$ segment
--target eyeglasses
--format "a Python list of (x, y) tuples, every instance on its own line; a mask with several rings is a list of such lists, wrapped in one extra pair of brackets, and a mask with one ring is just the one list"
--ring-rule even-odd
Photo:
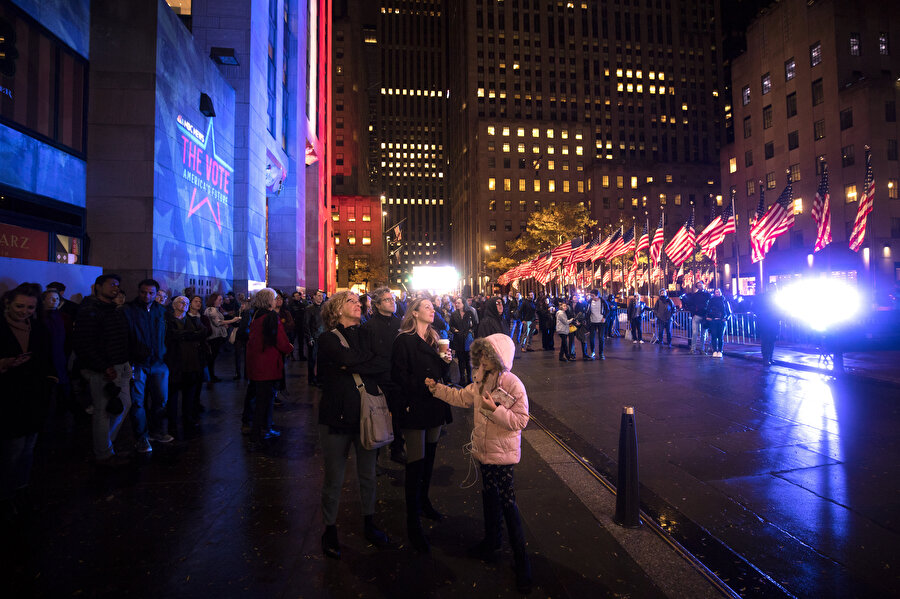
[(352, 304), (361, 305), (359, 301), (355, 299), (348, 299), (346, 303)]
[(388, 296), (381, 298), (380, 302), (389, 302), (393, 303), (396, 301), (394, 297), (392, 296)]

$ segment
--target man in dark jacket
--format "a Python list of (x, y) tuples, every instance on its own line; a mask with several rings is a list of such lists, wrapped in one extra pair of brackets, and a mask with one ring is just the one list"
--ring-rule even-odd
[(376, 377), (377, 383), (384, 393), (393, 417), (394, 440), (390, 446), (391, 460), (401, 464), (406, 462), (402, 433), (400, 429), (398, 416), (401, 409), (399, 391), (391, 378), (391, 353), (393, 342), (399, 331), (401, 319), (394, 314), (396, 300), (388, 287), (379, 287), (372, 292), (374, 309), (370, 318), (361, 327), (362, 331), (368, 335), (370, 344), (380, 371)]
[(672, 319), (676, 311), (674, 303), (668, 296), (667, 289), (660, 289), (659, 294), (659, 298), (653, 309), (654, 314), (656, 318), (658, 334), (653, 343), (662, 345), (664, 333), (667, 339), (666, 343), (668, 347), (671, 347), (672, 329)]
[(703, 335), (705, 331), (704, 325), (707, 305), (711, 296), (705, 289), (705, 283), (699, 280), (696, 284), (696, 291), (684, 297), (684, 304), (690, 312), (692, 316), (691, 338), (690, 343), (691, 353), (702, 353), (703, 347)]
[(305, 309), (305, 325), (306, 339), (308, 351), (307, 359), (308, 377), (308, 384), (313, 385), (319, 385), (316, 368), (316, 364), (318, 352), (318, 338), (325, 330), (321, 315), (321, 308), (325, 293), (321, 290), (317, 290), (313, 296), (312, 301)]
[[(590, 354), (592, 358), (605, 359), (604, 350), (604, 343), (605, 339), (604, 331), (606, 319), (610, 311), (609, 305), (596, 288), (590, 293), (586, 309)], [(599, 348), (599, 352), (595, 351)]]
[(113, 444), (131, 405), (130, 386), (132, 370), (128, 360), (129, 325), (124, 313), (116, 308), (114, 301), (119, 295), (120, 276), (113, 274), (104, 274), (96, 278), (94, 285), (94, 294), (85, 299), (79, 307), (73, 329), (73, 344), (83, 376), (87, 379), (94, 408), (92, 419), (94, 456), (100, 465), (117, 465), (119, 460), (114, 451)]
[(530, 346), (531, 339), (533, 332), (534, 321), (536, 317), (536, 313), (535, 296), (533, 292), (529, 292), (528, 296), (520, 301), (519, 308), (519, 314), (521, 322), (521, 334), (519, 342), (521, 346), (521, 351), (534, 351)]
[(145, 279), (139, 283), (137, 297), (123, 306), (123, 312), (129, 324), (129, 355), (134, 374), (131, 394), (132, 400), (131, 418), (138, 452), (147, 453), (153, 451), (149, 439), (162, 443), (172, 442), (173, 437), (162, 428), (168, 394), (169, 371), (164, 359), (166, 349), (165, 340), (165, 308), (155, 301), (159, 285), (154, 279)]
[(289, 310), (296, 326), (294, 330), (296, 340), (291, 340), (295, 347), (301, 361), (305, 360), (306, 334), (304, 323), (305, 323), (305, 312), (307, 304), (302, 290), (293, 292), (289, 306)]
[(518, 344), (521, 331), (521, 326), (520, 305), (522, 298), (521, 294), (513, 294), (510, 290), (503, 314), (509, 326), (509, 333), (514, 342)]

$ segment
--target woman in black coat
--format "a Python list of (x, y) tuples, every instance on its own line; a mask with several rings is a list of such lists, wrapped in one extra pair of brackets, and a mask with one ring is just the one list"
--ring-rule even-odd
[(459, 384), (464, 386), (471, 382), (472, 378), (471, 367), (469, 363), (469, 346), (474, 338), (475, 328), (475, 318), (471, 311), (466, 309), (461, 298), (456, 298), (455, 303), (455, 310), (450, 317), (450, 330), (452, 334), (451, 347), (456, 355), (459, 367)]
[(449, 363), (452, 358), (449, 351), (439, 354), (438, 334), (432, 327), (435, 310), (430, 300), (418, 298), (408, 306), (397, 337), (392, 345), (392, 380), (397, 387), (402, 406), (400, 425), (407, 447), (407, 458), (405, 488), (408, 534), (413, 547), (421, 553), (428, 553), (430, 548), (419, 518), (420, 513), (431, 520), (441, 520), (442, 516), (431, 504), (428, 495), (438, 440), (443, 425), (452, 421), (449, 405), (434, 397), (424, 383), (426, 378), (449, 382)]
[[(193, 317), (189, 315), (190, 301), (186, 296), (177, 296), (171, 303), (172, 311), (166, 315), (166, 350), (165, 361), (169, 370), (167, 406), (168, 432), (163, 434), (172, 435), (181, 439), (199, 431), (199, 408), (197, 404), (203, 380), (203, 373), (207, 360), (207, 351), (206, 341), (209, 331), (203, 324), (199, 316)], [(181, 404), (183, 434), (178, 434), (179, 399)]]
[(485, 304), (484, 317), (479, 321), (475, 338), (483, 338), (495, 333), (510, 334), (509, 325), (507, 321), (502, 318), (504, 307), (501, 297), (493, 297), (486, 300)]
[(367, 331), (360, 328), (362, 309), (357, 295), (347, 290), (335, 294), (322, 305), (321, 315), (326, 331), (318, 337), (318, 373), (324, 388), (319, 404), (318, 424), (324, 462), (325, 474), (322, 491), (322, 506), (325, 529), (322, 539), (323, 551), (327, 557), (340, 558), (336, 524), (347, 459), (352, 446), (355, 452), (365, 539), (377, 547), (388, 546), (387, 536), (373, 523), (376, 500), (376, 467), (377, 450), (363, 448), (360, 438), (360, 414), (361, 400), (354, 374), (358, 375), (369, 393), (378, 394), (378, 387), (375, 377), (387, 367), (385, 361), (380, 361), (373, 352)]
[(45, 420), (53, 383), (57, 382), (53, 367), (49, 332), (40, 319), (35, 318), (40, 292), (39, 285), (25, 283), (6, 293), (3, 298), (4, 313), (0, 321), (0, 397), (4, 397), (3, 417), (0, 426), (0, 509), (4, 518), (14, 518), (19, 510), (26, 509), (26, 490), (29, 483), (35, 445)]

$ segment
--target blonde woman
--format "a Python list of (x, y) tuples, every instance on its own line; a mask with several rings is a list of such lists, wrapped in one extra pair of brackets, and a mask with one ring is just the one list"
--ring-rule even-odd
[(275, 386), (284, 376), (284, 357), (293, 351), (293, 347), (288, 340), (285, 330), (275, 311), (276, 292), (268, 287), (258, 291), (252, 301), (255, 312), (254, 319), (250, 326), (246, 352), (247, 374), (254, 389), (255, 403), (250, 438), (255, 443), (279, 438), (280, 432), (272, 428), (275, 393)]
[(444, 517), (431, 505), (428, 495), (441, 426), (452, 421), (451, 411), (448, 405), (434, 397), (425, 384), (425, 380), (449, 381), (449, 364), (452, 359), (450, 351), (439, 353), (438, 334), (431, 326), (435, 317), (435, 308), (429, 299), (419, 298), (410, 303), (402, 321), (399, 333), (392, 346), (392, 380), (398, 388), (398, 398), (401, 403), (400, 425), (407, 447), (407, 456), (405, 490), (408, 534), (413, 547), (421, 553), (429, 553), (430, 547), (419, 520), (420, 514), (437, 522)]
[[(322, 492), (322, 506), (325, 531), (322, 537), (323, 554), (338, 560), (341, 554), (337, 534), (336, 521), (349, 451), (353, 447), (355, 453), (365, 539), (378, 548), (390, 545), (388, 538), (373, 522), (376, 500), (376, 450), (363, 449), (360, 440), (360, 397), (353, 374), (359, 375), (369, 393), (379, 393), (375, 376), (385, 368), (375, 358), (367, 332), (360, 329), (361, 315), (361, 304), (357, 295), (348, 291), (337, 293), (323, 304), (321, 313), (326, 332), (318, 337), (318, 371), (324, 389), (319, 402), (319, 430), (325, 470)], [(341, 336), (347, 342), (348, 348), (341, 341)]]

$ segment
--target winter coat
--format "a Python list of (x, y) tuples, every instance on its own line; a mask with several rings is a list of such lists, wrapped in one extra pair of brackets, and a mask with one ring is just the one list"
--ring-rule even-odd
[(511, 338), (502, 334), (494, 334), (476, 343), (487, 343), (492, 350), (496, 361), (504, 366), (498, 378), (498, 386), (489, 393), (497, 406), (495, 411), (481, 409), (481, 399), (477, 383), (472, 383), (462, 390), (439, 384), (434, 395), (450, 405), (473, 408), (474, 414), (472, 438), (472, 456), (482, 464), (508, 465), (520, 463), (521, 455), (521, 431), (527, 426), (529, 419), (528, 399), (525, 388), (520, 379), (509, 371), (514, 359), (515, 345)]
[[(596, 300), (590, 299), (587, 303), (585, 311), (587, 316), (588, 322), (598, 324), (605, 321), (606, 315), (610, 312), (609, 306), (605, 299), (599, 296)], [(595, 302), (600, 305), (601, 313), (601, 318), (604, 320), (596, 320), (592, 309)]]
[(524, 322), (531, 322), (535, 320), (536, 314), (536, 308), (535, 303), (530, 297), (522, 300), (519, 306), (519, 311), (520, 319)]
[[(284, 374), (284, 356), (292, 351), (292, 347), (288, 339), (283, 326), (275, 312), (268, 311), (257, 314), (250, 326), (250, 331), (246, 351), (246, 362), (248, 378), (252, 381), (273, 381), (282, 379)], [(264, 340), (264, 327), (277, 326), (274, 345), (265, 345)]]
[(451, 348), (456, 352), (464, 352), (469, 350), (466, 347), (466, 338), (470, 333), (474, 339), (476, 323), (475, 319), (469, 310), (463, 309), (464, 310), (454, 312), (450, 318), (450, 327), (452, 334)]
[(627, 312), (628, 320), (633, 320), (640, 319), (643, 313), (649, 309), (644, 301), (636, 301), (633, 299), (629, 301)]
[(309, 340), (316, 340), (325, 330), (324, 324), (321, 315), (321, 310), (322, 304), (316, 304), (313, 302), (306, 307), (305, 314), (305, 323), (306, 338)]
[(52, 386), (52, 382), (48, 377), (55, 376), (51, 355), (50, 337), (47, 329), (41, 321), (35, 318), (31, 319), (31, 325), (27, 348), (23, 348), (4, 316), (0, 314), (0, 358), (17, 357), (25, 351), (31, 352), (31, 357), (20, 365), (0, 374), (0, 395), (3, 399), (3, 417), (0, 421), (0, 439), (10, 439), (40, 432), (43, 427), (47, 414)]
[(134, 366), (146, 366), (163, 363), (166, 350), (166, 309), (154, 300), (148, 305), (137, 299), (125, 304), (122, 309), (129, 325), (129, 362)]
[(118, 309), (115, 303), (99, 301), (95, 296), (88, 296), (80, 305), (73, 328), (73, 345), (80, 367), (95, 372), (103, 372), (113, 366), (129, 362), (129, 324), (123, 311)]
[(653, 309), (655, 316), (659, 321), (666, 322), (670, 321), (676, 312), (676, 308), (673, 301), (667, 297), (660, 297)]
[(359, 434), (360, 404), (360, 396), (352, 373), (359, 374), (367, 391), (377, 395), (379, 387), (376, 378), (382, 375), (383, 369), (372, 350), (374, 339), (370, 330), (359, 326), (344, 327), (338, 324), (337, 329), (345, 338), (350, 347), (344, 347), (336, 334), (332, 331), (325, 332), (319, 337), (318, 360), (318, 373), (324, 388), (319, 405), (318, 423), (329, 426), (334, 433)]
[(221, 338), (228, 338), (228, 325), (225, 324), (225, 318), (221, 311), (217, 308), (211, 306), (206, 308), (203, 314), (208, 320), (210, 325), (210, 339)]
[(200, 317), (193, 317), (187, 314), (181, 319), (176, 318), (173, 314), (168, 314), (166, 324), (166, 350), (165, 361), (169, 369), (169, 380), (173, 383), (180, 383), (184, 374), (202, 372), (206, 364), (208, 349), (206, 342), (208, 331), (202, 323)]
[(575, 318), (569, 318), (568, 312), (561, 309), (556, 311), (556, 326), (555, 333), (561, 335), (568, 335), (570, 332), (569, 327), (573, 322)]
[(731, 308), (729, 303), (724, 297), (720, 296), (718, 297), (714, 296), (709, 299), (706, 309), (706, 321), (725, 321), (729, 319), (731, 315)]
[(688, 295), (684, 299), (684, 304), (693, 316), (705, 316), (707, 305), (711, 297), (710, 293), (706, 291), (698, 291)]
[(391, 410), (395, 411), (395, 399), (397, 395), (397, 389), (391, 378), (391, 354), (394, 340), (399, 332), (401, 319), (395, 315), (385, 316), (376, 310), (368, 320), (361, 326), (361, 330), (366, 333), (373, 355), (373, 367), (375, 371), (374, 377), (385, 395)]
[(501, 318), (496, 306), (496, 300), (492, 298), (486, 302), (484, 316), (479, 322), (475, 336), (477, 338), (483, 338), (495, 333), (503, 333), (509, 335), (509, 325), (507, 321)]
[(392, 380), (399, 389), (398, 402), (400, 409), (398, 416), (402, 428), (422, 430), (439, 426), (453, 421), (449, 407), (432, 395), (424, 383), (426, 377), (437, 381), (449, 379), (449, 364), (445, 363), (436, 350), (416, 333), (405, 333), (401, 332), (394, 341), (392, 349)]

